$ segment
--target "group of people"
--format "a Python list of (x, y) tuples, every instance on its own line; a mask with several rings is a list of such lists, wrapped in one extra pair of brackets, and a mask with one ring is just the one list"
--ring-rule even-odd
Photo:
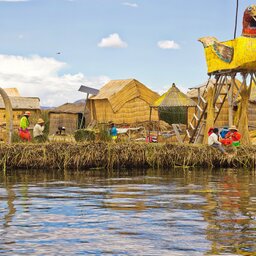
[[(31, 141), (31, 135), (29, 129), (30, 123), (29, 118), (31, 114), (29, 111), (26, 111), (23, 115), (20, 121), (20, 126), (18, 130), (19, 136), (23, 141)], [(44, 124), (45, 123), (43, 119), (41, 118), (39, 118), (36, 124), (33, 129), (33, 136), (34, 140), (38, 142), (42, 142), (44, 139), (44, 133), (43, 135), (44, 127), (45, 127)]]
[(230, 127), (224, 127), (219, 133), (219, 129), (217, 128), (210, 128), (208, 132), (208, 145), (213, 147), (217, 149), (223, 153), (224, 155), (228, 154), (223, 146), (231, 145), (236, 147), (240, 145), (241, 134), (239, 133), (237, 128), (234, 125)]

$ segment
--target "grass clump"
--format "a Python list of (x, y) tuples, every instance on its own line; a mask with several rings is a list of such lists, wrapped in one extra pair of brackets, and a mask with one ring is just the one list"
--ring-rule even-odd
[(91, 130), (83, 129), (78, 129), (80, 130), (76, 130), (74, 135), (75, 139), (77, 142), (88, 141), (94, 141), (96, 136), (95, 137), (95, 132)]

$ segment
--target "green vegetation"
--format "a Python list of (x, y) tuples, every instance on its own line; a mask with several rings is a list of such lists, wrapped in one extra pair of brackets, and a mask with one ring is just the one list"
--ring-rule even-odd
[(90, 141), (94, 141), (96, 136), (95, 137), (95, 132), (92, 130), (82, 129), (78, 129), (80, 130), (76, 130), (74, 135), (75, 139), (77, 142)]

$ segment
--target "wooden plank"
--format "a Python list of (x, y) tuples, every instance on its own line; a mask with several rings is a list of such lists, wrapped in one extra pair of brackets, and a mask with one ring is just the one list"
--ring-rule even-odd
[(195, 127), (193, 126), (191, 122), (189, 124), (192, 129), (195, 130)]
[(203, 110), (198, 104), (197, 107), (202, 113), (203, 111)]
[(176, 137), (179, 143), (183, 143), (183, 142), (178, 129), (177, 124), (172, 124), (172, 126), (174, 130)]
[(205, 105), (206, 101), (203, 97), (204, 96), (200, 96), (200, 98)]
[[(195, 120), (196, 118), (197, 122), (199, 119), (195, 114), (194, 112), (193, 116)], [(192, 120), (193, 120), (193, 119), (192, 118)], [(191, 122), (192, 122), (192, 121), (191, 120)]]

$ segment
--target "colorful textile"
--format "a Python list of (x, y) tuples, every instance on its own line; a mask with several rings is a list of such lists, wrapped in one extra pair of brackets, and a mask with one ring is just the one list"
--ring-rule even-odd
[(221, 139), (222, 137), (224, 139), (226, 135), (229, 131), (227, 127), (224, 127), (220, 132)]
[(114, 126), (113, 126), (110, 131), (110, 135), (113, 136), (117, 136), (117, 128)]
[(240, 145), (240, 141), (233, 141), (232, 144), (232, 146), (237, 147), (241, 146)]
[(31, 135), (28, 129), (24, 130), (23, 129), (19, 129), (19, 136), (22, 140), (26, 141), (30, 141), (31, 139)]
[(222, 139), (221, 142), (222, 144), (227, 145), (240, 146), (240, 144), (241, 134), (237, 131), (230, 131), (226, 134), (225, 139)]
[(112, 140), (116, 140), (117, 138), (117, 136), (111, 136)]
[(20, 127), (22, 130), (26, 130), (29, 126), (29, 121), (27, 117), (25, 116), (23, 116), (20, 121)]
[(241, 137), (241, 134), (237, 131), (234, 132), (230, 131), (226, 134), (226, 136), (224, 137), (232, 139), (232, 141), (240, 141)]
[(213, 132), (213, 128), (209, 128), (208, 132), (208, 136), (210, 136)]

